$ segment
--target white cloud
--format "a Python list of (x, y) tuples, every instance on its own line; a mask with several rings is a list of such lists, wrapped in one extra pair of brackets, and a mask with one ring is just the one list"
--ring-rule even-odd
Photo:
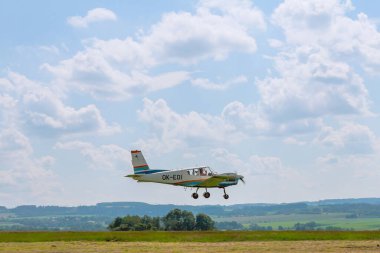
[(22, 154), (29, 155), (32, 153), (32, 148), (30, 143), (29, 142), (28, 138), (18, 131), (14, 129), (3, 129), (0, 133), (0, 153), (3, 158), (4, 158), (9, 155), (14, 156), (12, 155), (19, 156), (21, 152)]
[[(165, 14), (160, 22), (152, 26), (151, 33), (142, 38), (142, 44), (147, 50), (151, 51), (153, 56), (159, 61), (186, 64), (196, 63), (202, 60), (209, 58), (216, 60), (221, 60), (226, 58), (231, 51), (238, 51), (252, 53), (256, 51), (257, 46), (255, 40), (248, 32), (248, 26), (253, 24), (250, 22), (239, 22), (242, 21), (232, 17), (230, 12), (224, 12), (220, 15), (212, 13), (212, 9), (202, 6), (200, 7), (195, 15), (186, 12), (174, 13), (174, 12)], [(262, 15), (256, 8), (252, 17), (260, 23), (258, 26), (262, 26)], [(215, 5), (214, 7), (221, 11), (220, 6)], [(245, 10), (249, 11), (253, 7), (249, 7)]]
[[(225, 1), (226, 6), (217, 2), (207, 1), (199, 4), (194, 14), (187, 12), (172, 12), (164, 14), (159, 22), (151, 26), (149, 30), (138, 35), (136, 39), (129, 37), (123, 40), (118, 39), (106, 40), (93, 39), (86, 42), (86, 48), (69, 59), (61, 61), (58, 65), (43, 64), (42, 68), (54, 74), (58, 82), (65, 86), (88, 93), (97, 98), (101, 98), (121, 100), (129, 98), (134, 95), (175, 86), (190, 78), (188, 71), (174, 71), (152, 75), (150, 71), (155, 67), (171, 63), (185, 65), (194, 64), (206, 59), (221, 60), (225, 59), (233, 52), (241, 52), (254, 53), (257, 47), (256, 42), (251, 33), (254, 28), (265, 29), (263, 14), (248, 1)], [(241, 78), (237, 80), (232, 80), (229, 82), (242, 82)]]
[(54, 162), (54, 158), (50, 156), (35, 158), (34, 152), (28, 138), (20, 132), (14, 128), (12, 129), (5, 129), (0, 131), (0, 187), (2, 194), (2, 200), (9, 205), (24, 204), (26, 203), (25, 195), (29, 197), (29, 201), (38, 202), (45, 202), (52, 199), (61, 189), (57, 178), (55, 174), (50, 168)]
[(323, 197), (327, 196), (329, 198), (342, 198), (342, 196), (353, 197), (355, 198), (372, 196), (378, 187), (378, 182), (380, 178), (379, 162), (379, 153), (377, 150), (375, 153), (369, 154), (365, 154), (361, 153), (348, 155), (334, 154), (329, 154), (317, 158), (317, 167), (313, 176), (314, 179), (319, 178), (318, 183), (318, 194)]
[(223, 118), (228, 122), (235, 125), (240, 129), (244, 129), (244, 130), (253, 132), (255, 134), (259, 134), (268, 131), (271, 127), (270, 123), (266, 119), (262, 118), (262, 116), (258, 110), (256, 105), (251, 104), (246, 106), (242, 103), (238, 101), (234, 101), (226, 105), (223, 110), (222, 113)]
[(241, 160), (237, 154), (231, 153), (226, 149), (224, 148), (216, 148), (211, 150), (211, 154), (212, 158), (222, 163), (223, 167), (229, 168), (230, 171), (222, 171), (225, 172), (235, 172), (237, 173), (246, 175), (251, 173), (252, 171), (248, 169), (248, 167), (246, 163)]
[(280, 48), (285, 44), (281, 41), (276, 39), (268, 39), (268, 45), (269, 43), (270, 47), (275, 48)]
[(350, 66), (343, 62), (334, 61), (326, 50), (320, 48), (300, 47), (293, 53), (289, 52), (283, 53), (275, 58), (276, 67), (280, 76), (278, 77), (268, 77), (257, 82), (258, 89), (261, 96), (260, 107), (272, 120), (288, 120), (333, 115), (362, 114), (362, 115), (369, 114), (369, 102), (368, 93), (363, 81), (354, 71)]
[(49, 45), (51, 46), (40, 46), (39, 49), (48, 53), (58, 55), (60, 54), (60, 49), (57, 47), (53, 45)]
[(272, 15), (273, 22), (283, 28), (287, 39), (290, 42), (303, 44), (306, 42), (311, 44), (322, 40), (329, 39), (331, 34), (328, 34), (330, 27), (340, 18), (344, 16), (345, 12), (352, 9), (351, 1), (345, 1), (335, 0), (329, 1), (317, 0), (300, 2), (295, 0), (286, 0), (276, 8)]
[(260, 97), (257, 103), (245, 105), (240, 102), (236, 101), (226, 105), (223, 111), (224, 118), (239, 128), (247, 130), (257, 135), (275, 136), (279, 135), (289, 137), (295, 135), (315, 133), (321, 130), (324, 125), (324, 118), (329, 117), (335, 118), (343, 116), (350, 117), (367, 116), (372, 115), (369, 108), (370, 102), (367, 90), (361, 77), (345, 62), (334, 60), (329, 51), (317, 46), (301, 46), (294, 48), (283, 49), (277, 56), (273, 57), (278, 76), (269, 76), (263, 79), (257, 79), (256, 83)]
[(376, 150), (379, 142), (375, 134), (366, 126), (353, 123), (346, 123), (339, 129), (334, 129), (330, 127), (325, 127), (321, 133), (315, 141), (329, 147), (333, 147), (338, 153), (352, 155), (373, 154)]
[[(133, 49), (128, 46), (128, 39), (125, 44), (121, 41), (113, 41), (109, 44), (103, 41), (96, 40), (93, 45), (94, 47), (87, 48), (85, 51), (77, 53), (74, 57), (63, 61), (57, 66), (52, 66), (48, 64), (42, 65), (42, 68), (47, 70), (55, 75), (57, 83), (61, 83), (62, 85), (70, 88), (71, 90), (75, 89), (89, 94), (96, 98), (115, 100), (125, 100), (135, 95), (139, 95), (152, 91), (169, 88), (177, 85), (189, 79), (189, 73), (185, 71), (175, 71), (159, 74), (154, 76), (150, 75), (145, 71), (139, 68), (140, 62), (145, 60), (140, 58)], [(125, 64), (130, 65), (130, 71), (125, 71)]]
[(203, 89), (212, 90), (218, 90), (222, 91), (227, 89), (234, 85), (247, 82), (247, 77), (241, 75), (229, 80), (219, 83), (211, 82), (209, 79), (205, 78), (196, 78), (191, 80), (192, 85), (203, 88)]
[[(350, 1), (308, 1), (302, 2), (290, 0), (286, 0), (276, 8), (272, 15), (272, 22), (281, 27), (285, 35), (285, 41), (270, 38), (269, 43), (279, 52), (272, 58), (275, 71), (271, 71), (266, 78), (256, 80), (259, 96), (258, 103), (245, 105), (237, 101), (228, 104), (223, 111), (224, 118), (240, 129), (250, 130), (255, 135), (275, 136), (280, 135), (291, 141), (297, 140), (299, 136), (319, 132), (324, 126), (327, 117), (334, 120), (340, 117), (360, 117), (372, 115), (369, 96), (362, 77), (358, 73), (355, 59), (364, 59), (363, 67), (367, 69), (377, 64), (377, 53), (380, 49), (380, 35), (377, 31), (376, 26), (363, 14), (359, 14), (358, 19), (354, 20), (346, 16), (346, 12), (353, 8)], [(372, 58), (366, 57), (364, 51), (371, 52)], [(297, 143), (307, 144), (307, 137)]]
[[(137, 113), (140, 120), (150, 125), (154, 131), (155, 135), (151, 136), (147, 141), (139, 140), (139, 144), (147, 147), (151, 146), (156, 147), (162, 147), (166, 146), (165, 152), (168, 152), (182, 145), (205, 145), (209, 145), (213, 142), (232, 143), (237, 142), (242, 139), (243, 134), (237, 131), (233, 125), (226, 122), (219, 116), (213, 116), (205, 114), (201, 114), (193, 111), (186, 114), (179, 114), (172, 110), (167, 104), (165, 100), (161, 99), (154, 102), (148, 99), (144, 99), (144, 108)], [(157, 145), (157, 143), (166, 144), (164, 145)], [(143, 145), (143, 142), (147, 142), (147, 145)]]
[(323, 166), (327, 164), (328, 165), (332, 165), (337, 164), (340, 160), (338, 159), (340, 158), (331, 154), (327, 154), (327, 155), (319, 157), (317, 159), (318, 164), (322, 165)]
[(248, 157), (248, 159), (242, 159), (236, 154), (230, 152), (226, 149), (222, 148), (217, 148), (210, 151), (212, 156), (224, 165), (223, 167), (231, 168), (229, 170), (233, 170), (248, 177), (266, 176), (265, 177), (269, 176), (277, 178), (287, 178), (292, 175), (296, 174), (296, 172), (288, 168), (284, 167), (280, 158), (271, 156), (261, 156), (253, 154)]
[(263, 110), (259, 102), (259, 106), (253, 104), (245, 105), (237, 100), (226, 105), (223, 110), (223, 119), (232, 124), (238, 129), (242, 130), (245, 133), (252, 136), (284, 136), (305, 134), (318, 131), (323, 125), (322, 119), (316, 118), (306, 118), (292, 119), (291, 116), (288, 120), (285, 116), (283, 118), (275, 119), (271, 118), (272, 115)]
[(16, 111), (17, 105), (17, 100), (8, 94), (3, 94), (5, 95), (0, 94), (0, 127), (2, 127), (2, 128), (11, 126), (15, 119), (14, 119)]
[(58, 142), (55, 147), (59, 149), (72, 150), (79, 152), (87, 159), (90, 165), (93, 169), (100, 170), (123, 170), (130, 165), (130, 152), (127, 150), (117, 145), (113, 144), (107, 145), (95, 146), (91, 143), (79, 141), (73, 141), (69, 142)]
[(244, 25), (251, 29), (265, 29), (266, 25), (264, 15), (259, 9), (253, 6), (251, 1), (247, 0), (205, 0), (199, 2), (198, 12), (209, 12), (215, 14), (219, 12), (222, 12), (224, 16), (228, 17), (239, 23)]
[(74, 27), (80, 28), (84, 28), (88, 27), (89, 24), (96, 22), (105, 21), (109, 20), (110, 21), (115, 21), (117, 18), (116, 14), (110, 10), (105, 8), (96, 8), (88, 11), (86, 16), (73, 16), (68, 18), (67, 21), (68, 24)]
[(293, 137), (288, 137), (286, 138), (282, 141), (286, 144), (294, 145), (298, 145), (302, 146), (306, 144), (306, 142), (304, 141), (302, 141)]
[(370, 20), (365, 14), (361, 13), (357, 14), (357, 19), (352, 19), (345, 14), (354, 8), (350, 1), (342, 1), (336, 0), (328, 1), (318, 0), (301, 2), (293, 0), (286, 0), (275, 10), (272, 16), (273, 22), (284, 30), (287, 42), (293, 45), (318, 45), (330, 50), (332, 54), (342, 59), (356, 59), (365, 69), (374, 73), (379, 70), (380, 64), (380, 34), (377, 29), (375, 22)]
[(41, 136), (46, 136), (70, 134), (81, 133), (88, 133), (111, 134), (120, 131), (120, 127), (115, 124), (111, 125), (107, 123), (95, 105), (90, 105), (77, 109), (64, 104), (61, 97), (51, 88), (30, 80), (23, 76), (13, 72), (9, 72), (8, 79), (14, 89), (9, 92), (9, 96), (13, 98), (14, 104), (17, 100), (17, 110), (12, 110), (12, 121), (7, 124), (21, 126)]
[(48, 91), (42, 91), (42, 90), (37, 93), (29, 94), (25, 94), (24, 99), (25, 113), (28, 120), (28, 127), (42, 135), (49, 135), (77, 133), (96, 132), (102, 134), (112, 134), (120, 131), (119, 125), (108, 125), (101, 115), (101, 113), (95, 105), (88, 105), (77, 110), (71, 107), (65, 105)]
[(262, 201), (267, 203), (270, 202), (284, 202), (284, 199), (295, 201), (304, 199), (306, 195), (314, 196), (315, 188), (314, 179), (310, 180), (309, 176), (294, 168), (284, 165), (281, 158), (273, 156), (263, 156), (255, 154), (250, 154), (247, 158), (243, 158), (237, 154), (231, 152), (223, 148), (217, 148), (210, 151), (215, 161), (218, 162), (218, 167), (225, 169), (217, 172), (236, 172), (244, 176), (245, 183), (241, 188), (227, 189), (230, 191), (235, 190), (234, 198), (239, 198), (239, 196), (246, 196), (249, 191), (249, 195), (255, 203)]

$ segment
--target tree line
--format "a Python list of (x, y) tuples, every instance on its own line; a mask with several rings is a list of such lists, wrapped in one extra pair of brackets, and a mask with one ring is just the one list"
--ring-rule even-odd
[(153, 217), (146, 215), (141, 217), (136, 215), (130, 215), (122, 217), (118, 217), (113, 220), (111, 224), (109, 224), (108, 229), (112, 231), (138, 231), (150, 230), (181, 231), (189, 231), (200, 230), (204, 231), (209, 230), (214, 230), (215, 223), (207, 214), (200, 213), (195, 216), (192, 212), (184, 210), (177, 209), (173, 209), (167, 213), (164, 217)]

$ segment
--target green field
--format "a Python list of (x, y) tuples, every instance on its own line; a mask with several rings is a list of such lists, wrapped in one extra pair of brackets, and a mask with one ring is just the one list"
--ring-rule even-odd
[(218, 222), (229, 221), (235, 221), (240, 223), (247, 227), (251, 224), (256, 224), (260, 226), (272, 226), (275, 231), (279, 226), (286, 228), (291, 228), (297, 223), (305, 223), (313, 221), (319, 224), (321, 224), (320, 228), (325, 228), (329, 226), (339, 227), (344, 229), (363, 230), (380, 230), (380, 218), (362, 218), (348, 219), (344, 216), (348, 215), (345, 213), (326, 213), (324, 214), (291, 214), (287, 215), (283, 214), (277, 215), (249, 216), (213, 217), (213, 219)]
[(38, 242), (61, 241), (109, 241), (132, 242), (139, 242), (143, 241), (148, 242), (233, 242), (256, 241), (278, 241), (323, 240), (380, 240), (380, 231), (336, 231), (332, 232), (320, 231), (235, 231), (185, 232), (177, 232), (149, 231), (139, 232), (136, 231), (132, 232), (0, 232), (0, 242)]

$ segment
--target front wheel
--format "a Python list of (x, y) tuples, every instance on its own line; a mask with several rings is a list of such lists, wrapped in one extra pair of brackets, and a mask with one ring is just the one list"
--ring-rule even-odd
[(229, 196), (228, 194), (224, 194), (223, 198), (224, 197), (226, 200), (227, 198), (228, 200)]
[(198, 198), (198, 194), (197, 193), (193, 193), (192, 196), (195, 200), (196, 199)]
[(209, 198), (210, 197), (210, 193), (208, 192), (206, 192), (202, 195), (206, 198)]

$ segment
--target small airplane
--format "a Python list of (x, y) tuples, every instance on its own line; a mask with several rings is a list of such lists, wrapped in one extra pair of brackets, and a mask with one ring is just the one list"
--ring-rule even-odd
[(192, 197), (197, 200), (198, 196), (198, 192), (199, 188), (205, 188), (204, 197), (209, 199), (210, 193), (206, 190), (209, 188), (222, 188), (224, 192), (223, 198), (228, 199), (229, 196), (224, 189), (229, 186), (237, 185), (240, 179), (244, 184), (244, 177), (235, 173), (228, 173), (218, 174), (213, 172), (210, 167), (204, 166), (174, 170), (154, 170), (150, 169), (140, 149), (131, 151), (132, 163), (134, 169), (134, 173), (126, 176), (132, 178), (138, 182), (148, 182), (168, 184), (179, 186), (190, 187), (196, 188), (196, 192), (192, 193)]

